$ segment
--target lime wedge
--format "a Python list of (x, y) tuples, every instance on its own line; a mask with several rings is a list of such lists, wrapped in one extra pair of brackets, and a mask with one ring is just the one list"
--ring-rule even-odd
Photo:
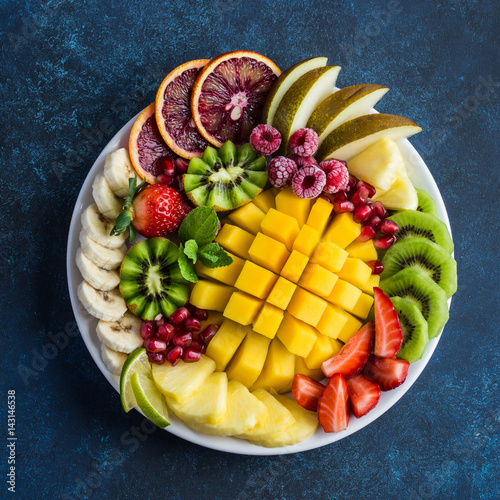
[(164, 428), (170, 425), (168, 418), (168, 412), (164, 397), (158, 389), (150, 376), (139, 372), (136, 372), (131, 375), (130, 380), (134, 395), (138, 405), (148, 419), (160, 428)]
[(130, 410), (138, 405), (131, 385), (130, 378), (133, 373), (139, 373), (151, 377), (151, 367), (146, 352), (145, 348), (140, 347), (130, 353), (123, 366), (120, 379), (120, 392), (122, 407), (127, 414)]

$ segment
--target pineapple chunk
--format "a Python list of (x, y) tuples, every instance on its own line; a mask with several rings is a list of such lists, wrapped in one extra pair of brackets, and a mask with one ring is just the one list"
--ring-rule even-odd
[(377, 192), (373, 199), (374, 201), (379, 200), (387, 209), (396, 210), (416, 210), (418, 206), (418, 197), (415, 189), (412, 183), (408, 177), (399, 177), (390, 188), (389, 190), (382, 193)]

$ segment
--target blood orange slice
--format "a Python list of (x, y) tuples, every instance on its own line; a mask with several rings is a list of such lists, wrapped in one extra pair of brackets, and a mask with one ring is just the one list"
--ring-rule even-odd
[(281, 71), (271, 60), (257, 53), (248, 51), (234, 51), (219, 56), (214, 59), (202, 69), (194, 85), (191, 102), (192, 115), (198, 129), (202, 136), (213, 145), (220, 147), (229, 139), (238, 146), (248, 141), (251, 131), (261, 120), (263, 106), (268, 93)]
[(169, 147), (180, 156), (184, 158), (201, 157), (208, 144), (206, 140), (200, 135), (192, 118), (190, 105), (193, 86), (200, 71), (211, 60), (205, 59), (201, 59), (188, 62), (176, 68), (167, 75), (160, 86), (156, 96), (156, 121), (161, 135)]

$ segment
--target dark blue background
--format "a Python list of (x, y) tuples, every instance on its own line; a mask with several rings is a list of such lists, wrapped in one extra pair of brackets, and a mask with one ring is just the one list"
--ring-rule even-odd
[[(500, 498), (498, 452), (500, 443), (498, 262), (499, 184), (499, 8), (495, 0), (440, 1), (432, 0), (347, 2), (234, 0), (153, 2), (137, 0), (121, 1), (3, 1), (0, 10), (2, 44), (0, 98), (1, 134), (1, 306), (3, 311), (0, 427), (6, 429), (6, 389), (17, 390), (17, 493), (20, 498), (175, 498)], [(368, 428), (336, 444), (303, 454), (266, 458), (236, 456), (204, 449), (158, 430), (143, 441), (130, 439), (133, 428), (143, 421), (138, 413), (123, 414), (118, 396), (98, 370), (78, 335), (41, 370), (20, 377), (19, 368), (32, 366), (34, 352), (41, 354), (51, 335), (71, 327), (73, 319), (66, 282), (65, 263), (66, 242), (72, 207), (94, 158), (123, 124), (153, 100), (164, 75), (183, 61), (214, 56), (231, 49), (251, 49), (267, 55), (283, 69), (303, 58), (324, 55), (343, 67), (338, 84), (381, 83), (391, 88), (378, 110), (408, 116), (425, 129), (412, 140), (433, 173), (447, 206), (455, 240), (460, 282), (442, 339), (423, 375), (398, 404)], [(0, 496), (7, 498), (7, 451), (0, 452)], [(481, 81), (495, 82), (481, 87)]]

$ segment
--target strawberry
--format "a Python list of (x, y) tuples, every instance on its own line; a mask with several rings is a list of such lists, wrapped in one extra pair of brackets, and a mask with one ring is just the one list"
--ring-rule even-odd
[(354, 376), (361, 372), (371, 352), (372, 347), (375, 334), (375, 327), (372, 320), (359, 330), (342, 348), (336, 355), (322, 363), (322, 370), (326, 377), (330, 377), (336, 373), (340, 373), (346, 377)]
[(317, 411), (318, 401), (325, 388), (323, 384), (303, 374), (296, 374), (292, 384), (292, 394), (299, 405), (308, 410), (313, 411)]
[(343, 375), (339, 374), (334, 374), (330, 379), (318, 402), (318, 416), (319, 422), (322, 426), (325, 432), (338, 432), (346, 429), (349, 421), (349, 399), (346, 381)]
[(117, 219), (111, 234), (116, 235), (120, 234), (130, 226), (130, 242), (135, 239), (134, 229), (140, 234), (147, 238), (164, 236), (175, 231), (191, 209), (189, 205), (180, 193), (174, 189), (161, 184), (149, 185), (142, 189), (145, 183), (144, 179), (137, 187), (137, 176), (129, 181), (130, 189), (129, 196), (125, 199), (124, 209)]
[(380, 387), (382, 391), (387, 391), (395, 388), (402, 384), (406, 379), (410, 362), (402, 359), (396, 359), (380, 358), (374, 355), (370, 355), (370, 356), (364, 370), (364, 374), (375, 381)]
[(396, 311), (389, 297), (378, 287), (374, 287), (375, 334), (374, 354), (379, 357), (386, 358), (395, 358), (402, 344), (403, 338), (401, 325)]
[(356, 376), (346, 380), (352, 411), (355, 417), (359, 418), (365, 415), (375, 407), (380, 398), (381, 389), (377, 383), (362, 374)]

